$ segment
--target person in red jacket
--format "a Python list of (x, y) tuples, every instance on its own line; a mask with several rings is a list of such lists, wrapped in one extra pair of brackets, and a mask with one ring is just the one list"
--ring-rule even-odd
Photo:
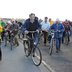
[[(69, 20), (65, 20), (62, 24), (64, 25), (64, 31), (62, 39), (62, 43), (64, 43), (64, 41), (65, 33), (68, 32), (70, 34), (70, 25), (68, 21)], [(68, 42), (70, 42), (70, 36), (69, 34), (68, 37)]]

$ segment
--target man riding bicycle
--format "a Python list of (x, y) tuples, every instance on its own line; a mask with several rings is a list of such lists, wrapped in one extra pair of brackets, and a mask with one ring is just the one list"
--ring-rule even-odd
[(16, 43), (18, 47), (19, 45), (19, 43), (17, 37), (18, 30), (19, 28), (17, 23), (15, 22), (17, 21), (12, 21), (12, 26), (11, 24), (8, 30), (10, 31), (10, 36), (12, 32), (15, 38), (15, 45)]
[[(32, 38), (32, 34), (28, 32), (31, 31), (38, 31), (33, 34), (34, 38), (34, 45), (36, 46), (38, 42), (38, 34), (40, 27), (40, 23), (39, 25), (38, 18), (37, 20), (34, 13), (32, 13), (29, 15), (29, 19), (26, 20), (22, 27), (22, 31), (24, 34), (24, 32), (31, 38)], [(31, 45), (30, 43), (30, 47), (31, 49)], [(31, 39), (30, 42), (31, 44)]]
[(64, 30), (63, 34), (62, 43), (64, 42), (64, 38), (67, 31), (68, 34), (68, 42), (70, 42), (70, 25), (68, 21), (66, 20), (62, 23), (64, 26)]

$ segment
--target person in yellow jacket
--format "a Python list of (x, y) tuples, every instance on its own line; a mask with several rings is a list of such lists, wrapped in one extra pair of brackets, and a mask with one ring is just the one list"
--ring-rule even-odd
[(0, 28), (0, 33), (2, 33), (3, 29), (1, 25)]
[(51, 20), (51, 18), (49, 19), (50, 27), (53, 23), (54, 25), (54, 21)]
[(0, 23), (0, 33), (3, 31), (2, 22), (1, 20)]
[(2, 21), (0, 19), (0, 40), (1, 38), (1, 34), (2, 36), (3, 29), (2, 24), (1, 26)]
[(0, 40), (1, 38), (1, 34), (3, 31), (3, 29), (1, 25), (0, 28)]

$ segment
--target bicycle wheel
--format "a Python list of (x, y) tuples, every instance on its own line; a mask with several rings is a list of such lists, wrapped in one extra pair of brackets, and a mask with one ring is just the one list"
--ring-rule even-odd
[(13, 44), (14, 43), (10, 42), (10, 47), (12, 51), (13, 48)]
[(7, 46), (7, 38), (5, 36), (5, 46)]
[(49, 47), (49, 55), (52, 55), (53, 49), (53, 41), (52, 39)]
[(13, 38), (11, 38), (10, 41), (10, 48), (12, 51), (13, 47)]
[(40, 49), (38, 47), (34, 49), (32, 53), (32, 57), (33, 63), (37, 66), (39, 66), (41, 64), (42, 60), (42, 55)]
[(65, 44), (68, 45), (68, 38), (69, 37), (65, 36)]
[(30, 54), (29, 51), (29, 42), (26, 40), (24, 40), (23, 43), (24, 47), (24, 51), (27, 58)]

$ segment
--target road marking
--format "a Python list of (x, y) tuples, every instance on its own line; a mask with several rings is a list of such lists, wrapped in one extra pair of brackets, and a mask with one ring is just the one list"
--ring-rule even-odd
[[(55, 72), (55, 70), (51, 68), (51, 66), (47, 64), (43, 59), (42, 62), (42, 63), (46, 68), (52, 72)], [(39, 56), (38, 57), (37, 55), (38, 59), (40, 59)]]
[[(49, 72), (57, 72), (53, 69), (52, 68), (52, 67), (43, 60), (42, 59), (42, 64), (49, 70), (51, 71)], [(22, 44), (22, 40), (19, 39), (19, 40)], [(39, 59), (40, 59), (38, 55), (37, 57)]]

